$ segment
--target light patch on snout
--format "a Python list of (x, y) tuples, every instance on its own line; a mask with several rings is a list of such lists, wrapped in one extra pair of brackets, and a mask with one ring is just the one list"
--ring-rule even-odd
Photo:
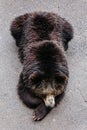
[(49, 107), (54, 107), (55, 105), (55, 97), (52, 95), (47, 95), (45, 99), (44, 100), (46, 106)]

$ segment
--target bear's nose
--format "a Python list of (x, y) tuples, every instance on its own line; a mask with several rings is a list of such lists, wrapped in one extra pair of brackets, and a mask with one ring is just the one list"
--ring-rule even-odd
[(45, 105), (48, 107), (54, 107), (55, 105), (55, 97), (53, 95), (49, 95), (45, 97), (47, 98), (43, 101), (45, 101)]

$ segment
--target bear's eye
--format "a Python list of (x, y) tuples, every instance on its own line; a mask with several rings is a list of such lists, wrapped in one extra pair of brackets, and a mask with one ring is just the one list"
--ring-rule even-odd
[(55, 87), (57, 89), (61, 89), (62, 87), (62, 85), (60, 84), (56, 84)]
[(66, 77), (64, 76), (56, 76), (55, 78), (55, 82), (58, 84), (64, 84), (66, 80)]
[(34, 90), (35, 89), (39, 89), (41, 86), (41, 81), (40, 80), (38, 81), (29, 81), (30, 84), (28, 85), (32, 87), (31, 88)]
[(33, 85), (39, 86), (42, 81), (43, 75), (43, 73), (38, 71), (34, 71), (29, 77), (29, 82)]
[(39, 84), (42, 80), (42, 75), (41, 75), (37, 72), (33, 72), (29, 77), (29, 82), (32, 84)]
[(38, 86), (41, 84), (42, 79), (39, 77), (37, 77), (35, 78), (31, 80), (30, 79), (31, 84)]

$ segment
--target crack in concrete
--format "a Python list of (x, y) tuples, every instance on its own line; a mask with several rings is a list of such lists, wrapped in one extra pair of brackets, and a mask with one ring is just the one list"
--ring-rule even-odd
[(81, 90), (78, 88), (77, 88), (80, 93), (81, 96), (85, 104), (86, 103), (87, 105), (87, 99), (86, 101), (82, 93), (81, 94)]

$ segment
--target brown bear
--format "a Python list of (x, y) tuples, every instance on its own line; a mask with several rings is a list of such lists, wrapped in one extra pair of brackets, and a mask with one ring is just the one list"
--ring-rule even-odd
[(68, 43), (73, 37), (73, 30), (71, 24), (66, 21), (65, 19), (54, 13), (46, 12), (33, 12), (35, 13), (30, 13), (22, 15), (14, 19), (11, 25), (11, 33), (14, 38), (15, 38), (18, 49), (20, 60), (23, 65), (23, 69), (20, 75), (18, 86), (18, 94), (23, 103), (27, 105), (27, 107), (35, 109), (33, 113), (33, 119), (36, 121), (43, 119), (59, 102), (63, 96), (68, 82), (69, 73), (68, 68), (67, 62), (66, 55), (65, 51), (68, 49)]

